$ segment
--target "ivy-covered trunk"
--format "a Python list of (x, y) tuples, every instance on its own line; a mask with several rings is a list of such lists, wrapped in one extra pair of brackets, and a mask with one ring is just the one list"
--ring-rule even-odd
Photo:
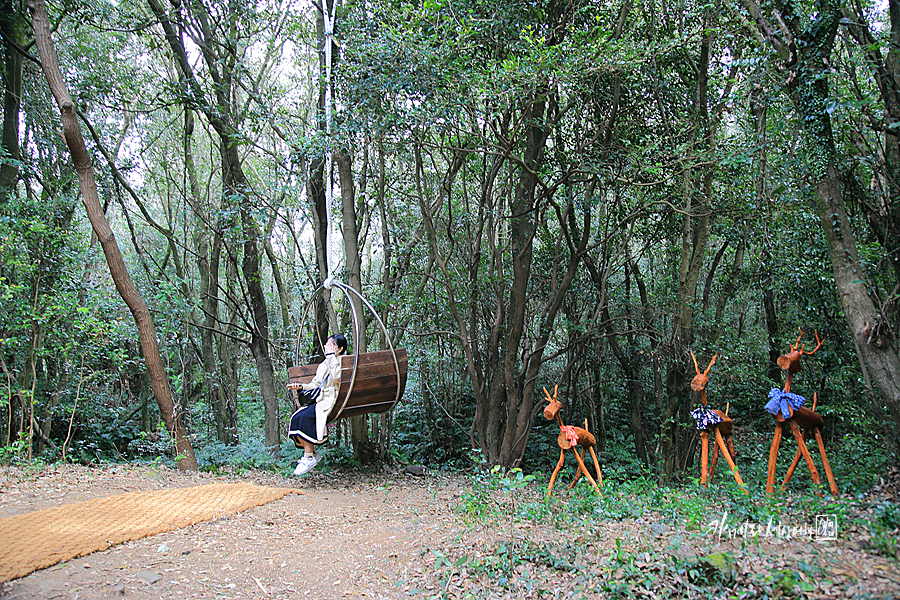
[(808, 155), (809, 172), (814, 184), (814, 206), (820, 221), (831, 259), (836, 289), (851, 336), (856, 346), (864, 373), (881, 396), (896, 424), (900, 426), (900, 358), (895, 340), (880, 333), (877, 328), (881, 314), (867, 289), (865, 268), (858, 255), (856, 237), (847, 213), (828, 103), (831, 55), (842, 14), (839, 0), (820, 0), (814, 19), (809, 20), (794, 12), (793, 5), (786, 5), (782, 14), (775, 15), (781, 28), (772, 27), (772, 20), (751, 0), (743, 0), (760, 32), (784, 61), (788, 74), (785, 88), (798, 113)]
[(863, 367), (885, 402), (895, 422), (900, 426), (900, 358), (895, 340), (874, 330), (880, 320), (880, 312), (868, 292), (865, 268), (859, 258), (855, 236), (846, 209), (830, 115), (828, 111), (830, 56), (841, 14), (839, 3), (834, 0), (823, 1), (818, 17), (804, 32), (799, 32), (796, 48), (798, 61), (795, 82), (791, 89), (791, 97), (803, 121), (803, 130), (810, 156), (810, 170), (815, 182), (815, 206), (829, 250), (837, 291), (852, 338), (856, 346)]

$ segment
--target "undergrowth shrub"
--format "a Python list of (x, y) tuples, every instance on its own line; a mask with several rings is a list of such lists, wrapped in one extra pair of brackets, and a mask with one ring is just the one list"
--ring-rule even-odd
[(868, 526), (871, 536), (870, 544), (875, 551), (887, 557), (900, 558), (900, 505), (890, 502), (879, 505), (876, 509), (874, 518), (869, 521)]

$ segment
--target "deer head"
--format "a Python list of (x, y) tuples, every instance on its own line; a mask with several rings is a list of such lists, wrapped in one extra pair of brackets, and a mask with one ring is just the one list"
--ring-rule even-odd
[(546, 400), (549, 404), (544, 409), (543, 414), (544, 418), (551, 421), (555, 419), (562, 408), (562, 404), (557, 400), (558, 384), (554, 389), (552, 397), (545, 387), (544, 389)]
[(695, 356), (693, 352), (690, 352), (695, 366), (696, 374), (691, 382), (691, 387), (693, 391), (702, 393), (704, 402), (705, 404), (705, 391), (709, 381), (708, 376), (710, 370), (717, 358), (717, 354), (713, 356), (705, 371), (701, 373)]
[(800, 341), (803, 334), (802, 329), (798, 328), (799, 334), (796, 343), (790, 346), (790, 352), (777, 358), (777, 363), (780, 368), (787, 371), (792, 374), (801, 371), (800, 360), (801, 356), (806, 355), (811, 355), (818, 351), (822, 344), (816, 330), (815, 334), (817, 345), (813, 351), (805, 351), (805, 345), (801, 346)]

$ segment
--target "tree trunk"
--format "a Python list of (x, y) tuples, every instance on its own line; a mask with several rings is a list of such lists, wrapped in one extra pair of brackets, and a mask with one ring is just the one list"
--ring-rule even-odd
[(528, 117), (533, 124), (527, 130), (523, 161), (525, 168), (521, 170), (517, 184), (508, 206), (509, 216), (510, 252), (512, 259), (512, 285), (509, 291), (509, 303), (504, 331), (504, 349), (502, 355), (502, 369), (499, 377), (494, 378), (489, 403), (487, 430), (497, 432), (497, 437), (485, 439), (490, 461), (508, 466), (515, 464), (521, 455), (513, 455), (513, 443), (520, 433), (520, 419), (524, 416), (531, 422), (530, 408), (533, 394), (525, 398), (524, 389), (519, 383), (517, 363), (526, 321), (526, 313), (533, 256), (535, 227), (535, 214), (534, 207), (537, 178), (536, 174), (542, 161), (548, 133), (543, 126), (547, 102), (538, 99), (529, 106)]
[(217, 440), (228, 445), (237, 445), (238, 433), (236, 427), (236, 415), (228, 412), (216, 348), (216, 330), (219, 323), (219, 273), (223, 241), (224, 219), (220, 217), (214, 220), (211, 245), (207, 222), (212, 222), (207, 210), (203, 208), (200, 189), (193, 158), (192, 137), (194, 126), (193, 109), (185, 106), (184, 139), (183, 148), (185, 164), (191, 192), (189, 196), (197, 221), (194, 239), (199, 277), (199, 296), (203, 315), (203, 323), (200, 329), (202, 359), (206, 397), (215, 423)]
[[(838, 294), (851, 335), (872, 382), (886, 404), (895, 424), (900, 427), (900, 361), (895, 340), (886, 335), (882, 336), (875, 329), (881, 314), (868, 293), (863, 277), (864, 269), (857, 252), (855, 235), (851, 227), (843, 200), (840, 178), (835, 162), (831, 162), (825, 170), (824, 176), (816, 180), (816, 207), (829, 249)], [(832, 157), (835, 152), (832, 139)]]
[[(48, 378), (48, 382), (53, 382), (53, 388), (49, 395), (48, 401), (44, 408), (41, 423), (41, 432), (38, 452), (43, 454), (44, 448), (44, 440), (50, 439), (52, 428), (53, 413), (59, 404), (60, 398), (62, 391), (67, 389), (68, 385), (68, 372), (65, 362), (65, 357), (59, 361), (52, 361), (45, 359), (47, 366)], [(62, 365), (62, 369), (58, 368)]]
[(0, 30), (4, 52), (4, 82), (2, 140), (0, 145), (6, 154), (6, 159), (0, 165), (0, 205), (11, 194), (18, 178), (18, 167), (13, 161), (20, 161), (19, 132), (20, 108), (22, 92), (22, 56), (12, 43), (22, 44), (21, 28), (16, 21), (16, 16), (11, 0), (0, 0)]
[[(768, 155), (767, 136), (768, 100), (763, 88), (754, 88), (750, 96), (750, 109), (756, 125), (755, 132), (758, 149), (758, 168), (754, 175), (755, 191), (758, 206), (765, 206), (769, 203), (767, 176)], [(772, 278), (769, 274), (762, 283), (764, 287), (762, 301), (762, 306), (767, 335), (768, 354), (767, 375), (775, 387), (782, 387), (782, 372), (776, 362), (781, 353), (778, 336), (778, 324)], [(768, 248), (764, 248), (762, 255), (762, 266), (767, 273), (771, 272), (770, 266), (772, 258)]]
[[(866, 14), (857, 11), (862, 5), (849, 3), (843, 7), (846, 26), (859, 45), (859, 50), (865, 54), (867, 65), (877, 87), (883, 106), (883, 112), (873, 124), (875, 133), (883, 138), (883, 144), (875, 158), (871, 192), (859, 204), (865, 212), (870, 230), (884, 250), (884, 259), (891, 267), (895, 284), (900, 282), (900, 138), (896, 134), (896, 128), (900, 122), (900, 0), (889, 0), (890, 33), (886, 56), (883, 41), (874, 37)], [(870, 101), (867, 90), (858, 92), (859, 99), (864, 102)], [(859, 136), (858, 146), (866, 146), (869, 142), (862, 142), (863, 136)], [(889, 297), (882, 300), (886, 305), (893, 300)], [(879, 23), (876, 29), (881, 29), (884, 23)], [(844, 195), (851, 196), (845, 188)], [(863, 151), (870, 152), (868, 146)], [(845, 186), (851, 182), (843, 181)]]
[[(321, 158), (316, 158), (311, 162), (309, 178), (307, 184), (307, 196), (310, 200), (310, 210), (312, 215), (314, 243), (320, 282), (326, 280), (328, 276), (327, 237), (327, 218), (328, 212), (324, 179), (325, 175), (325, 161)], [(337, 324), (332, 322), (332, 315), (330, 310), (330, 291), (326, 290), (317, 300), (315, 308), (315, 323), (316, 339), (324, 342), (330, 334), (331, 330), (337, 331)], [(314, 346), (312, 350), (318, 363), (323, 359), (322, 349)]]
[[(218, 371), (219, 393), (221, 405), (219, 414), (227, 435), (233, 437), (236, 444), (238, 440), (237, 415), (237, 408), (239, 389), (239, 374), (238, 370), (239, 358), (242, 349), (237, 340), (238, 330), (232, 323), (238, 318), (233, 304), (224, 315), (223, 331), (218, 340)], [(225, 272), (226, 284), (225, 288), (228, 294), (233, 294), (235, 289), (239, 287), (238, 267), (231, 252), (226, 259)]]
[(28, 4), (44, 73), (61, 113), (64, 136), (75, 166), (86, 211), (103, 249), (117, 290), (133, 314), (137, 327), (152, 388), (158, 403), (162, 418), (175, 444), (178, 465), (180, 469), (196, 470), (198, 465), (179, 414), (175, 412), (171, 391), (160, 355), (154, 326), (147, 307), (131, 279), (100, 203), (90, 157), (84, 144), (73, 103), (62, 78), (50, 32), (44, 0), (29, 0)]
[(598, 338), (592, 342), (593, 358), (587, 368), (590, 373), (590, 377), (592, 388), (593, 406), (591, 411), (594, 417), (591, 423), (591, 430), (597, 441), (597, 451), (599, 455), (605, 451), (607, 438), (606, 417), (606, 399), (604, 385), (606, 375), (602, 368), (599, 358), (602, 353), (602, 338)]
[(716, 301), (714, 314), (710, 331), (706, 341), (709, 346), (714, 346), (725, 328), (727, 322), (724, 318), (725, 309), (729, 300), (733, 297), (739, 278), (743, 264), (744, 257), (748, 241), (749, 231), (749, 227), (745, 227), (740, 240), (735, 250), (733, 262), (725, 283)]
[[(359, 251), (357, 220), (351, 157), (346, 151), (339, 151), (335, 156), (339, 176), (342, 212), (342, 228), (348, 283), (350, 287), (362, 293), (361, 270), (361, 259)], [(369, 439), (369, 419), (367, 415), (361, 415), (350, 418), (350, 437), (355, 459), (364, 465), (370, 465), (378, 459), (376, 445)], [(359, 339), (353, 340), (357, 353), (367, 353), (366, 316), (363, 304), (359, 298), (351, 294), (351, 302), (358, 319), (359, 329)]]
[[(702, 187), (697, 186), (694, 173), (689, 168), (684, 175), (684, 196), (685, 212), (681, 239), (682, 247), (679, 282), (673, 319), (672, 340), (673, 354), (666, 380), (666, 405), (662, 421), (663, 481), (670, 481), (674, 476), (679, 464), (683, 464), (680, 455), (682, 450), (680, 417), (686, 407), (688, 397), (685, 387), (687, 368), (686, 349), (693, 342), (693, 304), (698, 285), (700, 270), (706, 250), (709, 234), (709, 204), (711, 193), (711, 170), (707, 170), (702, 177)], [(696, 126), (703, 129), (703, 144), (708, 151), (712, 151), (713, 139), (713, 129), (709, 121), (707, 104), (710, 32), (706, 30), (701, 42), (698, 74), (696, 112)], [(703, 199), (695, 205), (693, 197), (699, 193)]]
[(768, 377), (776, 387), (780, 387), (782, 383), (782, 372), (777, 364), (777, 360), (781, 354), (778, 337), (778, 330), (777, 313), (774, 301), (774, 293), (770, 284), (766, 286), (763, 296), (763, 304), (768, 342), (768, 349), (769, 361), (767, 367), (767, 373)]
[[(271, 229), (267, 227), (264, 243), (264, 249), (271, 268), (279, 300), (280, 309), (282, 320), (282, 331), (281, 335), (277, 337), (290, 339), (290, 300), (288, 291), (284, 283), (278, 259), (271, 242)], [(287, 367), (293, 367), (293, 362), (291, 348), (292, 344), (289, 342), (281, 347)]]
[[(264, 244), (254, 218), (250, 213), (249, 198), (245, 191), (240, 197), (240, 214), (244, 239), (243, 246), (243, 259), (241, 268), (247, 288), (250, 306), (253, 318), (249, 347), (256, 363), (259, 384), (264, 406), (264, 429), (265, 445), (277, 453), (280, 446), (280, 424), (278, 400), (274, 372), (269, 350), (269, 328), (267, 307), (261, 280), (259, 246)], [(231, 157), (232, 161), (238, 159), (236, 147), (232, 145), (235, 151)], [(232, 162), (232, 166), (240, 167)]]

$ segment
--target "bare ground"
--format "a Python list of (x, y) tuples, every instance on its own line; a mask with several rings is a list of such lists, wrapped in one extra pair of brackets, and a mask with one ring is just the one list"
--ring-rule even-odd
[[(857, 525), (843, 527), (836, 541), (815, 540), (803, 532), (792, 536), (752, 536), (735, 521), (723, 533), (704, 528), (683, 531), (653, 515), (561, 529), (527, 520), (516, 523), (504, 518), (481, 520), (455, 509), (465, 502), (473, 480), (463, 475), (362, 474), (358, 472), (316, 472), (299, 479), (259, 471), (227, 476), (183, 473), (162, 467), (118, 466), (52, 466), (39, 471), (10, 468), (0, 469), (0, 517), (127, 492), (199, 485), (216, 481), (237, 481), (299, 489), (303, 492), (236, 515), (135, 541), (63, 563), (0, 586), (0, 597), (12, 599), (203, 598), (279, 599), (296, 598), (480, 598), (725, 597), (900, 598), (900, 569), (896, 560), (877, 555), (868, 545), (868, 533)], [(521, 502), (541, 495), (536, 488), (518, 491)], [(561, 499), (550, 510), (565, 511), (568, 505)], [(715, 561), (725, 555), (725, 567)]]

